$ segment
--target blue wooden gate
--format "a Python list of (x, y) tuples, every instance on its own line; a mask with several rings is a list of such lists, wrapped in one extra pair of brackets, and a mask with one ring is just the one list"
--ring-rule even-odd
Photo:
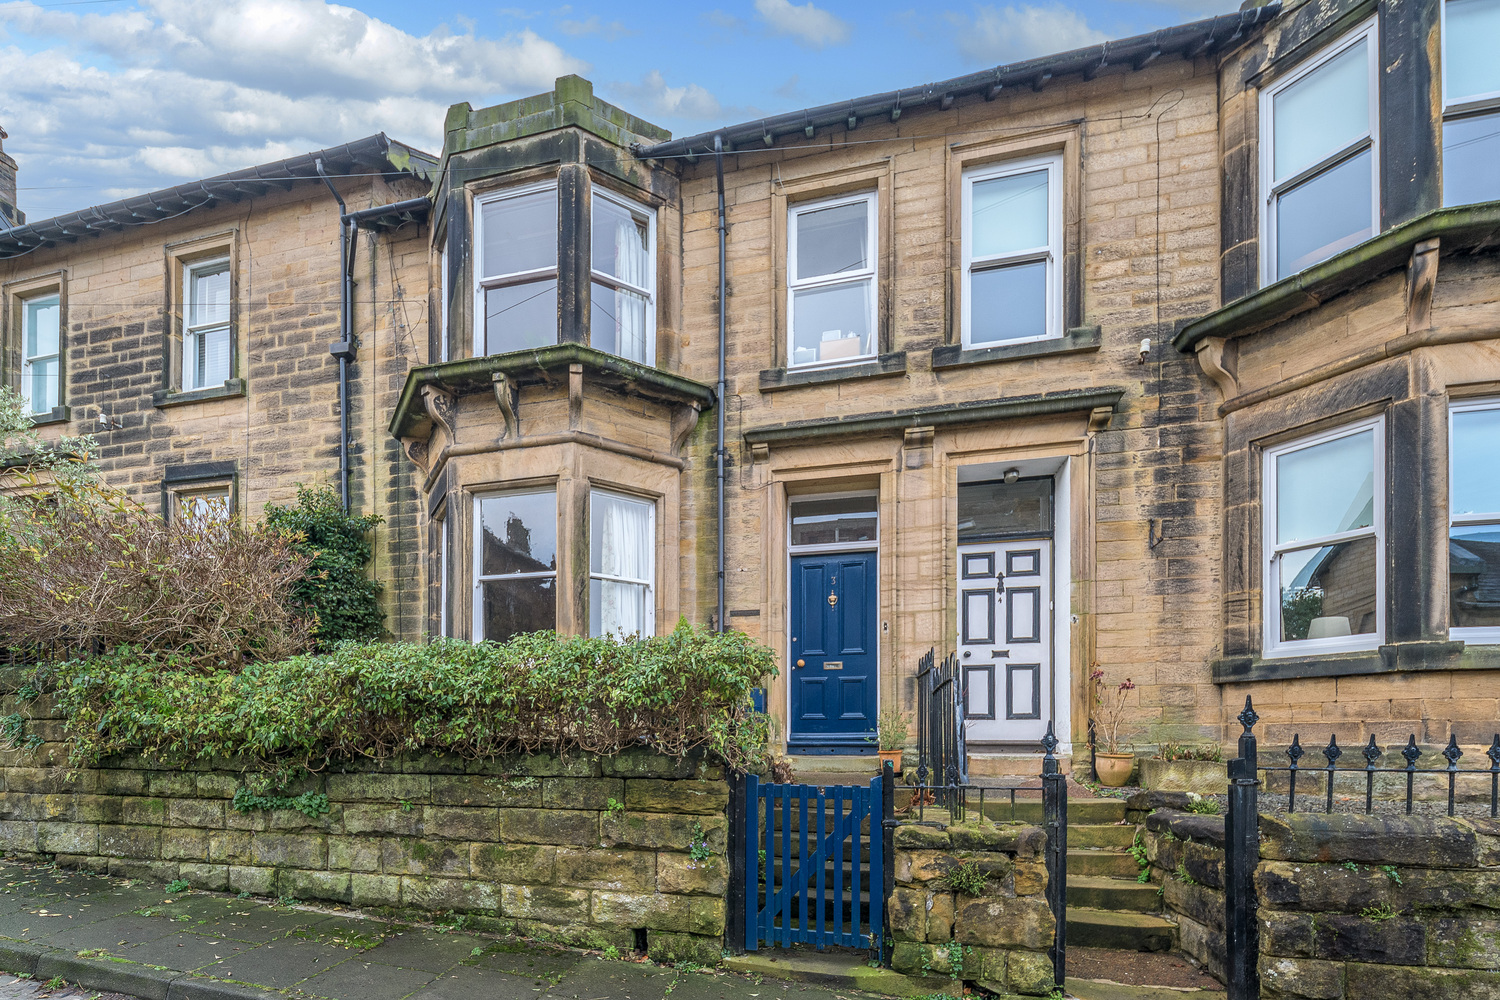
[(762, 945), (789, 946), (795, 943), (880, 948), (882, 935), (885, 873), (881, 777), (876, 776), (868, 785), (838, 786), (763, 783), (751, 774), (745, 783), (744, 868), (746, 873), (744, 899), (745, 949), (755, 951)]

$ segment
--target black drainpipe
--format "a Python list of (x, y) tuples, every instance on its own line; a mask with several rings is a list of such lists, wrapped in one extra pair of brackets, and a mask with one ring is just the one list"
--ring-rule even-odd
[(323, 160), (319, 157), (314, 166), (337, 202), (340, 215), (339, 239), (340, 243), (340, 340), (330, 346), (329, 353), (339, 360), (339, 395), (340, 417), (339, 462), (340, 495), (343, 512), (348, 514), (350, 507), (349, 406), (349, 366), (356, 356), (351, 332), (352, 266), (349, 235), (350, 221), (346, 206), (325, 170)]
[(716, 472), (717, 478), (717, 605), (716, 628), (721, 633), (725, 631), (726, 602), (725, 594), (726, 546), (725, 521), (726, 494), (725, 443), (726, 342), (726, 225), (722, 138), (715, 135), (714, 146), (717, 179), (718, 237), (718, 363), (716, 396), (717, 408)]

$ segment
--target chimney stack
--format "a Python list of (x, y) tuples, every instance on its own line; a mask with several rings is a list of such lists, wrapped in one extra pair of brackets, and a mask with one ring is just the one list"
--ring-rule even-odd
[(0, 230), (24, 224), (25, 216), (17, 207), (17, 164), (3, 149), (3, 140), (9, 136), (0, 126)]

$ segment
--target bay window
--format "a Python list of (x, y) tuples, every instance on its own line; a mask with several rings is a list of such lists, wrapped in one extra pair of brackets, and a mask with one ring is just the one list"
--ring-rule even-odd
[(1453, 404), (1450, 414), (1450, 446), (1449, 613), (1450, 638), (1471, 642), (1500, 643), (1500, 399)]
[(1495, 58), (1500, 46), (1500, 0), (1445, 0), (1442, 6), (1442, 65), (1444, 110), (1443, 135), (1443, 204), (1448, 206), (1500, 199), (1500, 170), (1495, 166), (1500, 159), (1500, 59)]
[(22, 359), (20, 392), (30, 414), (49, 414), (61, 403), (62, 361), (60, 321), (60, 298), (57, 293), (22, 300)]
[(476, 246), (475, 355), (490, 355), (556, 344), (558, 333), (557, 306), (559, 216), (557, 186), (550, 182), (544, 186), (519, 188), (485, 196), (476, 203)]
[(850, 196), (841, 196), (795, 205), (788, 209), (787, 281), (788, 291), (789, 366), (834, 365), (874, 357), (877, 349), (876, 196), (874, 191)]
[(1061, 302), (1062, 214), (1061, 156), (1046, 156), (976, 168), (964, 173), (962, 193), (962, 343), (965, 348), (1041, 340), (1063, 335)]
[(625, 199), (596, 191), (592, 198), (591, 237), (590, 343), (593, 347), (642, 364), (655, 364), (655, 307), (654, 303), (655, 265), (655, 214)]
[(231, 287), (230, 262), (227, 257), (186, 266), (184, 270), (184, 305), (182, 359), (182, 390), (187, 391), (223, 385), (232, 375)]
[(654, 507), (652, 502), (597, 490), (590, 493), (590, 594), (589, 598), (590, 636), (649, 636), (654, 634), (654, 556), (655, 552)]
[(556, 593), (558, 539), (557, 493), (548, 489), (479, 497), (475, 499), (474, 597), (474, 638), (501, 641), (521, 633), (557, 628)]
[(1383, 424), (1376, 419), (1267, 450), (1264, 461), (1264, 650), (1266, 656), (1373, 649), (1384, 641), (1384, 499)]
[(1262, 277), (1267, 283), (1289, 276), (1370, 238), (1377, 231), (1379, 184), (1375, 21), (1370, 22), (1261, 94), (1261, 189), (1264, 195), (1262, 218)]

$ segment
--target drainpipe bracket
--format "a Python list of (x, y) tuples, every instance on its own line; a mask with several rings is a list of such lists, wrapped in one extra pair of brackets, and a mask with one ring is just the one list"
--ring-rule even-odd
[(356, 357), (356, 346), (352, 341), (342, 340), (329, 345), (329, 353), (336, 359), (353, 363)]

